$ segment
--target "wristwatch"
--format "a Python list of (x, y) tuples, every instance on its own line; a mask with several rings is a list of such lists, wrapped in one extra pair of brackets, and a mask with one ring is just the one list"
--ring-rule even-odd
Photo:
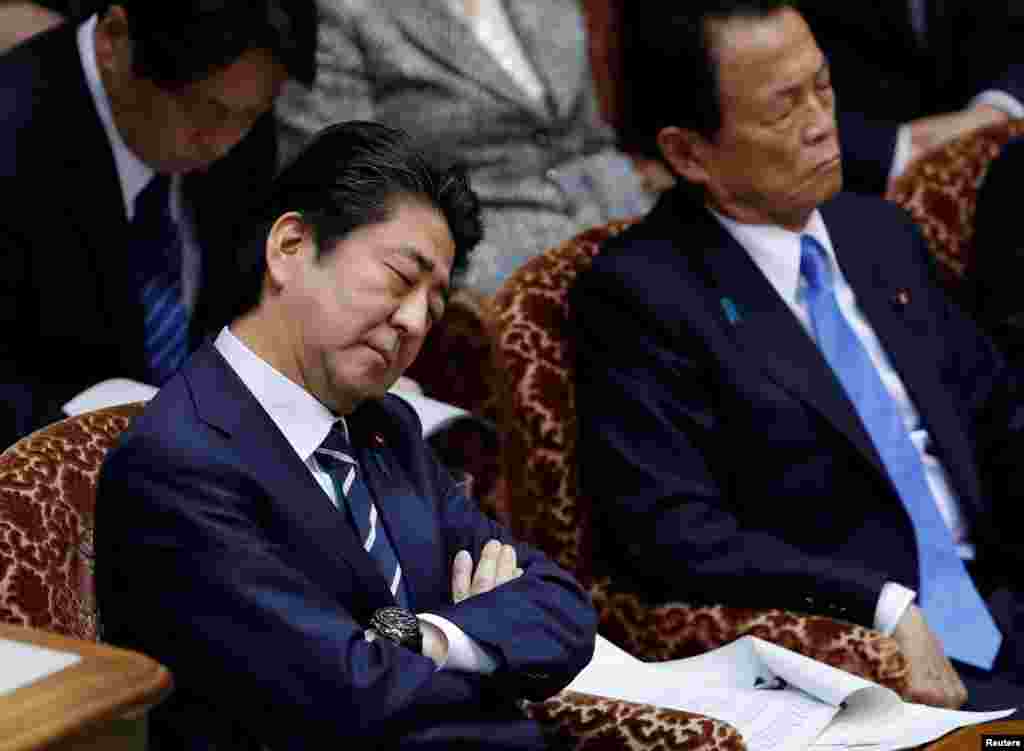
[(422, 653), (423, 639), (418, 618), (407, 610), (397, 607), (385, 607), (377, 610), (371, 618), (369, 625), (378, 635), (387, 639), (418, 654)]

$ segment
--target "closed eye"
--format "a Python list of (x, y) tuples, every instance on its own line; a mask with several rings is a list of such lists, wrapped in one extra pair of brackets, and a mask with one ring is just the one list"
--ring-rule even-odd
[(405, 274), (395, 267), (389, 264), (385, 264), (390, 271), (407, 287), (413, 286), (412, 280)]

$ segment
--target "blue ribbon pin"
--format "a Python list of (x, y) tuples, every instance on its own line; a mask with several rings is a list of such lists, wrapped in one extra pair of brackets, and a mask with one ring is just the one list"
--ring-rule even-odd
[(721, 306), (726, 317), (730, 324), (734, 325), (739, 322), (741, 318), (739, 310), (734, 301), (727, 297), (721, 297), (720, 302)]

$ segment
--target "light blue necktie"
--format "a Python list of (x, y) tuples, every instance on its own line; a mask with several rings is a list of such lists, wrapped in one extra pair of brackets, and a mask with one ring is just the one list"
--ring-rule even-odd
[(896, 403), (884, 385), (868, 353), (839, 309), (834, 292), (832, 274), (824, 249), (813, 237), (804, 234), (801, 238), (801, 273), (806, 281), (805, 295), (815, 336), (820, 349), (846, 391), (874, 444), (911, 518), (917, 542), (920, 585), (919, 601), (927, 622), (940, 639), (948, 656), (977, 667), (991, 669), (1003, 638), (957, 553), (952, 535), (941, 516), (927, 481), (923, 464), (903, 422)]
[(364, 548), (371, 556), (384, 576), (391, 592), (402, 607), (408, 607), (408, 600), (404, 585), (401, 566), (388, 535), (361, 475), (342, 422), (338, 420), (316, 452), (318, 461), (332, 478), (339, 500), (343, 499), (348, 508), (350, 519)]

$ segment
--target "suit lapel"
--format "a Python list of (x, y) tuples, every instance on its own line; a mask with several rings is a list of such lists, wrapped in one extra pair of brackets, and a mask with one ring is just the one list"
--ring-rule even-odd
[(137, 356), (127, 377), (143, 373), (143, 338), (141, 304), (134, 293), (134, 287), (129, 278), (128, 251), (128, 227), (123, 195), (111, 147), (90, 94), (76, 44), (75, 27), (67, 23), (68, 28), (55, 35), (48, 49), (52, 56), (40, 56), (45, 78), (54, 92), (61, 92), (50, 100), (55, 110), (46, 120), (57, 123), (75, 122), (74, 143), (61, 154), (55, 174), (60, 174), (66, 185), (55, 194), (73, 198), (64, 205), (61, 220), (75, 238), (77, 249), (96, 272), (91, 276), (97, 280), (96, 300), (112, 340), (121, 342), (125, 351)]
[[(311, 547), (321, 552), (338, 567), (351, 569), (360, 582), (362, 612), (355, 612), (356, 617), (367, 620), (376, 608), (395, 604), (385, 580), (366, 551), (343, 513), (336, 508), (282, 433), (212, 344), (204, 344), (197, 352), (187, 373), (200, 417), (209, 424), (230, 435), (238, 452), (276, 505), (276, 511), (288, 519), (287, 529), (298, 529), (302, 539), (292, 541), (297, 549)], [(325, 581), (333, 578), (325, 571)]]
[(361, 425), (359, 419), (376, 410), (371, 409), (356, 413), (350, 423), (353, 427), (353, 439), (358, 447), (357, 458), (381, 519), (387, 531), (401, 565), (406, 588), (413, 606), (447, 601), (449, 592), (438, 589), (441, 585), (450, 581), (450, 575), (443, 569), (446, 563), (439, 553), (443, 548), (436, 512), (430, 502), (413, 488), (404, 470), (395, 458), (394, 449), (382, 433), (375, 431), (369, 423)]
[[(840, 433), (845, 436), (867, 460), (884, 473), (881, 461), (853, 406), (817, 346), (744, 249), (705, 210), (704, 231), (707, 241), (696, 246), (707, 249), (704, 260), (716, 288), (711, 291), (720, 298), (711, 301), (734, 340), (748, 358), (776, 383), (820, 414)], [(736, 322), (729, 322), (722, 305), (734, 304), (739, 314)]]
[(543, 103), (534, 102), (481, 44), (467, 24), (450, 10), (445, 0), (422, 0), (416, 3), (408, 2), (393, 3), (392, 12), (396, 22), (404, 31), (409, 41), (443, 65), (456, 71), (463, 77), (473, 81), (494, 95), (514, 102), (538, 116), (547, 117)]
[(580, 93), (580, 84), (587, 62), (586, 36), (581, 24), (576, 33), (554, 32), (553, 28), (571, 18), (580, 21), (580, 14), (571, 9), (567, 10), (557, 7), (568, 2), (574, 5), (576, 0), (552, 0), (548, 2), (504, 2), (503, 5), (513, 27), (517, 32), (525, 53), (545, 88), (551, 112), (555, 119), (565, 119), (570, 115)]

